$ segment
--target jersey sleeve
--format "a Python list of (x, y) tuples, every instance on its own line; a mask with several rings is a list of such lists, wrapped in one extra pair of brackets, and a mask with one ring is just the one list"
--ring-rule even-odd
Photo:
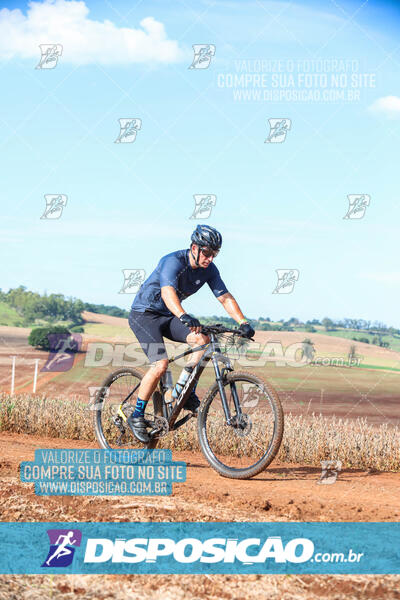
[(208, 284), (215, 297), (218, 297), (228, 292), (228, 290), (220, 275), (218, 268), (213, 264), (212, 265), (213, 269), (210, 277), (207, 281)]
[(163, 260), (160, 266), (160, 288), (167, 286), (172, 286), (176, 291), (178, 288), (178, 282), (179, 276), (182, 271), (182, 264), (177, 258), (173, 256), (169, 256)]

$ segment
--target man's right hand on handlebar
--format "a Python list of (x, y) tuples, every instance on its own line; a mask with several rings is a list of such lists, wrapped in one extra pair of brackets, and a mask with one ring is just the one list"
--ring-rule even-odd
[(245, 322), (240, 325), (238, 329), (242, 332), (244, 336), (250, 339), (251, 338), (255, 335), (255, 331), (251, 326), (249, 323)]
[(179, 317), (180, 321), (191, 329), (195, 333), (200, 333), (201, 331), (201, 324), (199, 320), (192, 316), (186, 313), (184, 313)]

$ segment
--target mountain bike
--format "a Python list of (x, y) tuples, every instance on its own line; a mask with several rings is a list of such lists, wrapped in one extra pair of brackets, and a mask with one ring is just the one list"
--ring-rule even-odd
[(169, 403), (165, 401), (166, 388), (161, 377), (158, 388), (153, 394), (146, 407), (145, 416), (149, 430), (150, 442), (143, 444), (137, 440), (126, 423), (136, 404), (137, 392), (144, 372), (137, 368), (124, 367), (110, 374), (96, 394), (94, 416), (95, 435), (100, 445), (103, 449), (155, 448), (161, 439), (181, 427), (195, 415), (191, 413), (181, 416), (185, 403), (210, 360), (214, 369), (216, 381), (208, 390), (200, 406), (197, 418), (197, 431), (200, 447), (209, 464), (222, 476), (238, 479), (248, 479), (258, 474), (268, 466), (277, 454), (282, 440), (284, 425), (283, 411), (278, 395), (271, 385), (253, 373), (234, 371), (229, 357), (221, 349), (222, 338), (229, 334), (230, 344), (246, 344), (241, 330), (227, 328), (219, 323), (202, 327), (202, 333), (209, 335), (210, 342), (188, 350), (177, 356), (169, 359), (169, 363), (205, 348), (203, 356), (193, 370), (175, 402)]

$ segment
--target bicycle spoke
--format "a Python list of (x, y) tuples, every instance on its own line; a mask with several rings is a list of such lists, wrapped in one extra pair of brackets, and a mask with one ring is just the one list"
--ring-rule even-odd
[[(127, 369), (119, 374), (111, 375), (106, 381), (103, 387), (100, 405), (95, 415), (95, 426), (96, 434), (102, 446), (115, 449), (136, 448), (143, 448), (143, 445), (135, 438), (126, 422), (121, 416), (119, 412), (120, 406), (124, 416), (129, 417), (135, 408), (137, 397), (137, 392), (140, 382), (140, 377), (130, 372), (131, 370)], [(153, 402), (149, 400), (145, 413), (145, 418), (151, 421), (154, 420)]]
[(250, 441), (251, 441), (252, 444), (256, 446), (261, 450), (263, 451), (261, 452), (265, 452), (265, 449), (264, 449), (252, 439), (252, 438), (250, 435), (245, 438)]
[[(217, 387), (208, 400), (207, 405), (203, 410), (199, 424), (200, 442), (204, 453), (211, 465), (224, 475), (232, 477), (242, 477), (251, 476), (258, 472), (273, 459), (279, 447), (283, 430), (283, 416), (278, 397), (270, 394), (266, 385), (258, 378), (250, 374), (243, 373), (231, 375), (224, 385), (227, 403), (230, 411), (231, 423), (228, 427)], [(235, 384), (240, 409), (239, 417), (236, 413), (232, 389)]]

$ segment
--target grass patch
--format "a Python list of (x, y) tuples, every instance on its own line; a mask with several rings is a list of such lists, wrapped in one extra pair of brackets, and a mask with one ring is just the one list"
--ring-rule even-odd
[(0, 326), (23, 326), (23, 317), (20, 316), (14, 308), (3, 302), (0, 302)]
[[(368, 338), (370, 343), (371, 347), (379, 348), (380, 346), (372, 343), (372, 339), (378, 334), (373, 333), (363, 330), (359, 330), (341, 329), (339, 328), (332, 331), (327, 331), (323, 329), (316, 331), (318, 333), (332, 337), (338, 337), (348, 339), (355, 344), (360, 343), (359, 340), (352, 340), (353, 337), (359, 338), (363, 337)], [(400, 352), (400, 337), (389, 334), (381, 333), (382, 340), (389, 343), (389, 350)]]
[(106, 340), (112, 338), (118, 338), (132, 343), (136, 341), (136, 339), (132, 331), (128, 325), (125, 327), (106, 324), (96, 323), (86, 323), (83, 325), (85, 334), (90, 335), (97, 336)]
[[(400, 472), (400, 428), (386, 425), (374, 426), (368, 424), (365, 418), (350, 420), (313, 414), (309, 416), (295, 416), (288, 414), (285, 419), (285, 433), (278, 457), (282, 462), (307, 464), (319, 467), (321, 461), (329, 459), (340, 460), (345, 468), (373, 469)], [(67, 439), (78, 439), (82, 441), (94, 441), (93, 420), (93, 412), (87, 409), (88, 403), (75, 399), (66, 400), (44, 396), (18, 395), (11, 397), (3, 392), (0, 396), (0, 430), (33, 435)], [(196, 422), (192, 419), (188, 424), (162, 439), (159, 447), (169, 448), (176, 451), (199, 451)], [(222, 452), (234, 456), (238, 454), (237, 439), (228, 433), (223, 436), (218, 428), (218, 434), (213, 443), (219, 445)]]

